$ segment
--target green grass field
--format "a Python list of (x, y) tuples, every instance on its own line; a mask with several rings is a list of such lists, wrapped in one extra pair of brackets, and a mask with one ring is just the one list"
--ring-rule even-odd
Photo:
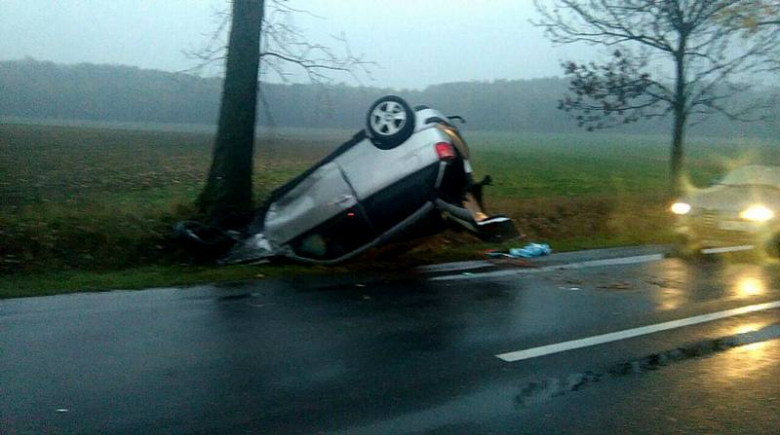
[[(251, 279), (256, 276), (308, 272), (303, 266), (274, 266), (221, 268), (192, 264), (194, 259), (169, 239), (171, 224), (192, 215), (192, 203), (203, 183), (209, 162), (213, 133), (146, 129), (20, 124), (0, 124), (0, 295), (5, 297), (49, 293), (77, 289), (127, 288), (193, 283), (209, 280)], [(552, 135), (476, 132), (464, 131), (473, 151), (473, 164), (478, 174), (491, 174), (496, 182), (485, 192), (488, 209), (514, 217), (529, 240), (549, 242), (557, 250), (666, 241), (670, 235), (663, 200), (668, 178), (666, 137), (606, 135), (602, 134)], [(263, 134), (258, 140), (255, 182), (258, 202), (278, 185), (293, 177), (350, 137), (353, 132), (333, 131), (281, 130)], [(689, 142), (687, 166), (694, 184), (710, 184), (730, 165), (750, 161), (780, 163), (776, 144), (745, 139), (725, 140), (694, 139)], [(429, 240), (390, 264), (402, 267), (442, 260), (480, 258), (486, 246), (461, 234), (446, 234)], [(356, 261), (338, 270), (346, 271), (371, 267), (372, 261)], [(387, 268), (387, 261), (376, 267)]]

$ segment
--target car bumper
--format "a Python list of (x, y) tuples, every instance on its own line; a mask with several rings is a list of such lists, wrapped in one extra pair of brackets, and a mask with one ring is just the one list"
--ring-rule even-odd
[(775, 223), (756, 223), (742, 220), (720, 219), (704, 221), (700, 219), (691, 218), (677, 219), (675, 227), (676, 233), (683, 235), (687, 239), (708, 247), (720, 247), (735, 244), (748, 244), (761, 243), (775, 236), (780, 230)]

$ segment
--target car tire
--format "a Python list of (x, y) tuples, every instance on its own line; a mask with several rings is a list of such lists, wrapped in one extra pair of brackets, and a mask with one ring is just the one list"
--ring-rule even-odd
[(678, 235), (672, 245), (672, 256), (685, 260), (700, 261), (704, 260), (706, 257), (700, 250), (704, 247), (699, 240), (688, 236)]
[(396, 147), (408, 139), (414, 131), (415, 123), (415, 112), (404, 99), (394, 95), (389, 95), (380, 98), (373, 103), (367, 113), (366, 128), (369, 137), (378, 148), (385, 150), (391, 149)]
[(768, 257), (776, 259), (780, 258), (780, 234), (776, 234), (767, 241), (764, 246), (764, 252)]

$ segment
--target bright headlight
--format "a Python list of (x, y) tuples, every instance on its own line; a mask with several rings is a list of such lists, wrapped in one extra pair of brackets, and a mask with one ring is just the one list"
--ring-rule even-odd
[(742, 219), (758, 222), (762, 222), (770, 220), (774, 217), (774, 212), (768, 208), (762, 205), (753, 205), (739, 214)]
[(683, 202), (677, 202), (672, 205), (670, 209), (672, 213), (679, 215), (683, 215), (688, 213), (692, 210), (690, 204)]

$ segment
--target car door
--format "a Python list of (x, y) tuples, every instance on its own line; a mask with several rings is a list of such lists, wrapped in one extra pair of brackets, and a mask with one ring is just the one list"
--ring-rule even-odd
[(440, 168), (434, 145), (441, 137), (433, 128), (416, 133), (404, 143), (392, 149), (380, 149), (368, 140), (363, 141), (339, 157), (335, 160), (342, 169), (349, 182), (353, 186), (359, 201), (369, 220), (377, 232), (381, 234), (398, 224), (418, 210), (432, 197), (433, 191)]
[(337, 164), (330, 162), (319, 167), (289, 191), (272, 203), (265, 217), (265, 235), (276, 246), (289, 246), (298, 257), (315, 260), (332, 260), (341, 257), (373, 240), (375, 233), (367, 220), (358, 203), (357, 196)]

